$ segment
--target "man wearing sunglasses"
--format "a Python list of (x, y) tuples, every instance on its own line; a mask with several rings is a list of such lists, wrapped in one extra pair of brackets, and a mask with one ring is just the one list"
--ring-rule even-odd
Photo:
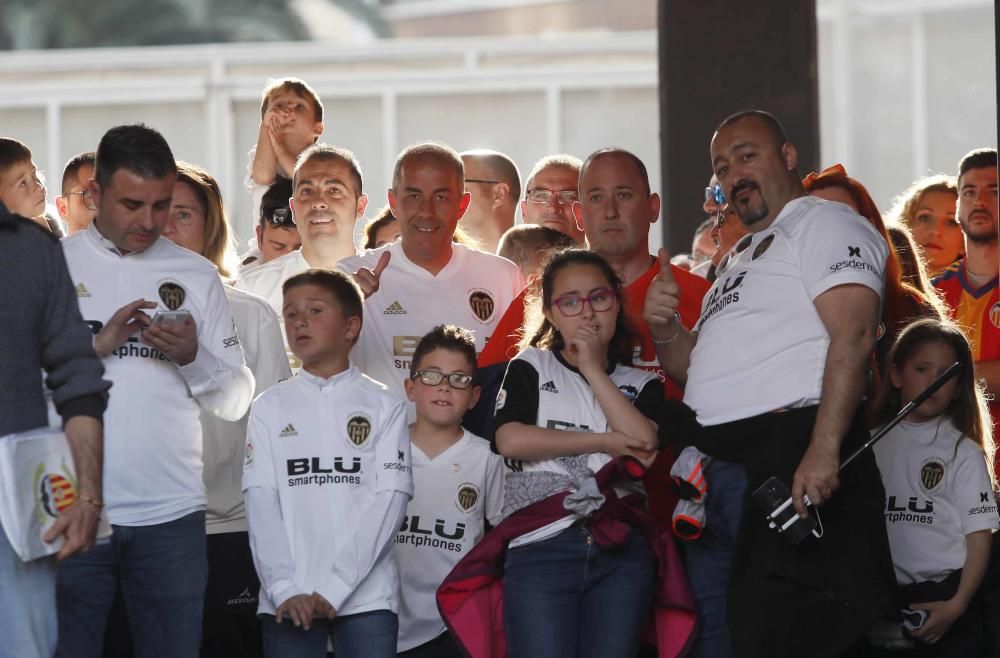
[(239, 272), (241, 276), (270, 261), (300, 248), (302, 241), (292, 217), (288, 202), (292, 195), (292, 185), (289, 179), (279, 177), (262, 197), (259, 215), (259, 223), (256, 229), (252, 247), (240, 263)]

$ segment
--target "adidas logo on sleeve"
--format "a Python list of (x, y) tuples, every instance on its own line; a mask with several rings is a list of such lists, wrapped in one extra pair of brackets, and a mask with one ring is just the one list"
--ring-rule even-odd
[(390, 306), (386, 308), (383, 312), (384, 315), (403, 315), (407, 314), (407, 312), (398, 301), (394, 301)]
[(75, 291), (78, 298), (87, 298), (91, 297), (91, 294), (85, 285), (81, 282), (75, 287)]
[(555, 385), (553, 380), (550, 380), (539, 386), (539, 391), (553, 393), (558, 394), (559, 392), (558, 388)]

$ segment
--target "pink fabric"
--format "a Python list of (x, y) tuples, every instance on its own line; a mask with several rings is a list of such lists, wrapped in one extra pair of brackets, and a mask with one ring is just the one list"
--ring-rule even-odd
[[(459, 645), (473, 658), (506, 658), (507, 650), (503, 622), (503, 572), (506, 547), (511, 540), (564, 516), (563, 500), (568, 493), (560, 493), (516, 512), (491, 531), (455, 566), (436, 593), (439, 612)], [(629, 524), (642, 528), (657, 560), (657, 589), (648, 641), (657, 643), (659, 658), (674, 658), (686, 654), (695, 636), (696, 619), (695, 606), (674, 541), (667, 531), (657, 528), (648, 513), (638, 507), (639, 497), (634, 495), (620, 500), (611, 487), (611, 482), (634, 477), (632, 463), (626, 467), (620, 459), (607, 464), (595, 477), (608, 502), (592, 517), (591, 531), (600, 545), (620, 543), (626, 538)]]

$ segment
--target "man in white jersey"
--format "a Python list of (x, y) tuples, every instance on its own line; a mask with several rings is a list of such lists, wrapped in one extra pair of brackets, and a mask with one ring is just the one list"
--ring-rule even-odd
[(751, 233), (739, 245), (704, 300), (700, 319), (691, 333), (675, 322), (677, 287), (670, 272), (664, 269), (650, 287), (644, 312), (663, 368), (675, 381), (686, 382), (684, 401), (694, 410), (701, 428), (693, 442), (713, 458), (745, 464), (749, 492), (774, 475), (790, 486), (796, 512), (806, 515), (805, 496), (818, 508), (826, 535), (794, 547), (766, 525), (763, 512), (749, 499), (745, 504), (729, 582), (729, 624), (733, 644), (744, 656), (840, 655), (854, 647), (868, 626), (888, 608), (892, 575), (880, 506), (884, 494), (870, 451), (840, 474), (839, 461), (868, 437), (859, 408), (875, 338), (888, 246), (865, 220), (845, 206), (806, 196), (797, 173), (797, 152), (773, 115), (747, 110), (724, 120), (711, 141), (713, 168), (725, 195)]
[(525, 284), (518, 267), (508, 260), (454, 243), (452, 237), (471, 200), (465, 189), (463, 161), (454, 150), (441, 144), (427, 143), (409, 147), (400, 154), (395, 163), (392, 188), (388, 192), (389, 204), (401, 227), (400, 240), (361, 256), (342, 260), (337, 267), (354, 275), (365, 294), (366, 327), (351, 355), (353, 364), (403, 397), (403, 381), (409, 377), (411, 357), (421, 337), (437, 324), (455, 324), (474, 333), (477, 352), (481, 350), (504, 312)]
[(294, 223), (297, 227), (302, 243), (301, 249), (282, 255), (245, 274), (238, 286), (263, 298), (281, 315), (282, 285), (288, 278), (311, 268), (334, 268), (339, 261), (357, 253), (353, 235), (355, 223), (364, 213), (369, 198), (363, 192), (363, 180), (360, 164), (350, 150), (324, 144), (317, 144), (307, 148), (299, 157), (292, 178), (292, 196), (288, 201)]
[[(176, 164), (164, 137), (148, 127), (136, 125), (115, 127), (104, 134), (97, 152), (96, 178), (90, 186), (98, 211), (94, 224), (64, 241), (63, 247), (83, 317), (95, 333), (94, 346), (116, 391), (105, 415), (105, 502), (114, 535), (87, 553), (64, 562), (58, 575), (59, 656), (101, 656), (105, 626), (116, 588), (121, 585), (132, 628), (137, 656), (194, 656), (199, 651), (203, 597), (206, 583), (205, 490), (202, 480), (202, 437), (199, 416), (202, 409), (228, 420), (240, 419), (248, 407), (254, 387), (217, 271), (211, 263), (159, 236), (167, 223), (176, 176)], [(151, 319), (146, 310), (160, 314)]]

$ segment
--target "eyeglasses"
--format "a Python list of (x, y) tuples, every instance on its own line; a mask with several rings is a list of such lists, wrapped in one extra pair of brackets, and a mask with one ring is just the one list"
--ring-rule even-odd
[(725, 203), (725, 196), (721, 186), (719, 183), (706, 187), (705, 190), (704, 200), (707, 201), (712, 200), (718, 205)]
[(547, 204), (551, 202), (554, 196), (560, 205), (571, 205), (579, 200), (578, 193), (574, 190), (565, 190), (557, 192), (551, 190), (540, 188), (527, 190), (526, 199), (528, 202), (540, 204)]
[(498, 184), (502, 181), (495, 180), (479, 179), (470, 179), (466, 178), (464, 183), (470, 183), (493, 184)]
[(84, 200), (92, 196), (91, 190), (87, 189), (85, 190), (68, 192), (64, 193), (64, 196), (80, 196), (82, 200)]
[(617, 295), (613, 290), (602, 288), (593, 292), (588, 296), (583, 296), (572, 294), (563, 295), (553, 301), (553, 305), (557, 307), (561, 314), (566, 317), (574, 317), (581, 314), (585, 303), (589, 303), (593, 312), (605, 312), (611, 309), (617, 299)]
[(419, 379), (424, 384), (430, 386), (437, 386), (445, 379), (447, 379), (449, 386), (455, 389), (467, 389), (471, 386), (473, 379), (472, 375), (461, 373), (445, 373), (435, 370), (420, 370), (410, 379), (415, 380)]

